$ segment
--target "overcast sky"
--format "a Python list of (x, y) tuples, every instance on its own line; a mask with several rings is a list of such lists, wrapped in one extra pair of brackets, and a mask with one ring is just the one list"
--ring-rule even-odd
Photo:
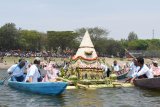
[(17, 28), (32, 30), (36, 30), (41, 32), (45, 32), (49, 30), (56, 30), (60, 31), (69, 30), (74, 30), (78, 28), (85, 27), (100, 27), (110, 30), (109, 37), (119, 40), (122, 38), (127, 38), (129, 32), (133, 31), (137, 34), (139, 38), (150, 39), (153, 37), (153, 28), (154, 30), (154, 38), (160, 38), (160, 0), (0, 0), (0, 27), (6, 23), (10, 22), (15, 23)]

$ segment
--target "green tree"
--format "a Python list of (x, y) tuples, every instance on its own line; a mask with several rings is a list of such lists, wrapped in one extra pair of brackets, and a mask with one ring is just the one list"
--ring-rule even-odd
[(65, 50), (66, 48), (70, 48), (71, 49), (75, 47), (76, 45), (77, 47), (77, 43), (76, 38), (77, 38), (77, 34), (72, 31), (49, 31), (47, 32), (48, 44), (49, 50), (55, 50), (57, 52), (58, 49)]
[(83, 37), (87, 29), (89, 33), (91, 37), (91, 38), (93, 41), (93, 43), (97, 40), (101, 38), (107, 38), (107, 37), (109, 33), (109, 31), (108, 30), (97, 27), (93, 27), (95, 28), (82, 28), (78, 29), (75, 31), (78, 35), (80, 39)]
[(147, 41), (149, 45), (147, 49), (148, 50), (160, 50), (160, 39), (150, 39), (152, 40), (147, 40)]
[(0, 46), (2, 50), (8, 50), (15, 49), (19, 48), (17, 47), (18, 43), (17, 40), (18, 42), (19, 34), (19, 30), (17, 29), (15, 24), (13, 23), (8, 23), (4, 25), (0, 28)]
[(34, 30), (22, 30), (21, 29), (20, 34), (19, 44), (22, 50), (29, 50), (34, 51), (41, 50), (44, 45), (44, 42), (42, 42), (44, 38), (45, 34), (43, 33), (38, 32)]
[(138, 40), (138, 37), (136, 33), (132, 32), (130, 32), (128, 36), (128, 41)]
[(131, 50), (147, 50), (147, 49), (149, 45), (147, 41), (145, 40), (136, 40), (134, 41), (128, 42), (128, 49)]

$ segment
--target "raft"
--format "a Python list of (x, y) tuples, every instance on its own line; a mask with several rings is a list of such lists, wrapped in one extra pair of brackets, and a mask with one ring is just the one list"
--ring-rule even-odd
[(81, 84), (77, 86), (70, 86), (68, 85), (66, 89), (75, 89), (79, 88), (86, 89), (92, 89), (105, 88), (115, 88), (120, 87), (118, 88), (122, 87), (129, 88), (130, 87), (134, 87), (134, 85), (130, 83), (114, 82), (110, 83), (112, 84), (98, 84), (90, 85), (92, 84), (88, 85)]

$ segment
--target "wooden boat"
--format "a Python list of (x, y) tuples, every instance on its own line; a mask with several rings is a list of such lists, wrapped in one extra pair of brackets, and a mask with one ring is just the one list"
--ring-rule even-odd
[(57, 95), (63, 93), (67, 86), (67, 82), (38, 82), (34, 83), (22, 82), (10, 81), (9, 79), (8, 84), (10, 87), (11, 87), (19, 90), (31, 92), (41, 94), (53, 95)]
[(123, 70), (117, 71), (115, 72), (117, 76), (117, 78), (118, 80), (123, 79), (125, 79), (128, 73), (129, 69), (127, 68), (125, 69), (121, 69)]
[(147, 78), (139, 79), (135, 79), (134, 84), (136, 86), (144, 88), (155, 89), (160, 89), (160, 77), (157, 77), (153, 78)]

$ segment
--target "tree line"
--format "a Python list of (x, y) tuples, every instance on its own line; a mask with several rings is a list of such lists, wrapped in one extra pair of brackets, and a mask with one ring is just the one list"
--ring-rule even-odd
[(108, 37), (109, 33), (110, 32), (106, 29), (98, 27), (88, 28), (81, 28), (77, 29), (74, 31), (47, 31), (47, 33), (39, 32), (35, 30), (25, 30), (20, 28), (16, 28), (16, 25), (13, 23), (7, 23), (0, 27), (0, 51), (12, 50), (16, 50), (19, 49), (22, 51), (43, 51), (43, 50), (61, 54), (75, 54), (78, 48), (86, 30), (88, 30), (90, 34), (92, 41), (99, 56), (112, 56), (110, 55), (122, 57), (125, 53), (125, 49), (132, 50), (138, 50), (149, 51), (160, 52), (160, 39), (149, 39), (143, 40), (145, 39), (139, 39), (136, 33), (131, 31), (128, 35), (127, 39), (115, 40), (111, 38)]

